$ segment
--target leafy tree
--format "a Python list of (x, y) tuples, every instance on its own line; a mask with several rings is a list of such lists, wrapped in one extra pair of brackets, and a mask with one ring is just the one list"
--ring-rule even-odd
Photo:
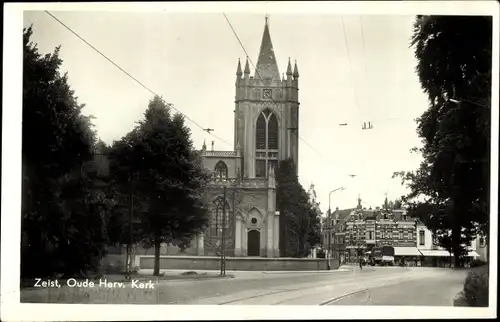
[(68, 83), (67, 74), (61, 75), (59, 71), (62, 61), (59, 56), (59, 46), (52, 54), (41, 55), (31, 39), (33, 27), (23, 29), (23, 86), (22, 173), (23, 177), (22, 192), (22, 222), (21, 273), (22, 277), (42, 277), (60, 273), (71, 276), (98, 269), (99, 262), (105, 251), (104, 196), (93, 180), (97, 174), (93, 165), (96, 137), (92, 128), (91, 117), (84, 116), (81, 112), (84, 106), (78, 103), (73, 91)]
[(392, 209), (401, 209), (402, 207), (402, 201), (401, 199), (397, 199), (393, 202)]
[[(161, 243), (171, 243), (179, 240), (181, 245), (188, 239), (206, 228), (208, 222), (208, 210), (202, 199), (202, 188), (210, 176), (203, 167), (190, 138), (190, 131), (185, 125), (183, 116), (179, 114), (172, 115), (169, 106), (159, 97), (155, 97), (150, 101), (143, 120), (139, 122), (138, 126), (120, 140), (113, 144), (110, 155), (114, 176), (113, 185), (118, 195), (125, 196), (130, 194), (131, 188), (137, 208), (134, 212), (138, 222), (135, 230), (139, 233), (136, 238), (154, 246), (155, 254), (154, 275), (159, 275), (159, 260)], [(119, 239), (124, 239), (122, 234), (118, 234)], [(123, 221), (124, 216), (119, 216)]]
[(292, 159), (288, 159), (280, 162), (279, 166), (276, 172), (277, 193), (277, 208), (280, 212), (280, 248), (282, 257), (304, 257), (308, 255), (312, 247), (318, 244), (320, 240), (320, 236), (319, 229), (320, 225), (318, 211), (313, 204), (309, 201), (309, 196), (298, 181), (295, 170), (295, 166)]
[(455, 256), (455, 265), (460, 266), (460, 256), (465, 253), (465, 247), (479, 233), (486, 234), (488, 230), (489, 180), (491, 85), (492, 18), (485, 16), (418, 16), (414, 25), (414, 33), (412, 42), (418, 62), (417, 71), (423, 90), (428, 96), (430, 106), (417, 121), (418, 125), (417, 131), (423, 142), (423, 147), (417, 150), (422, 154), (423, 160), (418, 170), (414, 172), (399, 172), (394, 174), (402, 177), (412, 191), (403, 199), (409, 206), (410, 214), (420, 217), (427, 226), (438, 235), (437, 240), (439, 244), (452, 250)]
[(309, 209), (308, 213), (309, 215), (309, 231), (307, 241), (310, 250), (321, 243), (321, 217), (322, 213), (320, 208), (320, 204), (317, 200), (317, 195), (315, 189), (315, 187), (312, 183), (308, 191), (309, 203)]

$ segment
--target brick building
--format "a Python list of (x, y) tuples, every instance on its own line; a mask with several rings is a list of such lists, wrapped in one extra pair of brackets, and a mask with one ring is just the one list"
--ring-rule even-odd
[(417, 249), (417, 238), (416, 234), (417, 228), (417, 223), (415, 219), (409, 217), (404, 210), (367, 209), (362, 207), (360, 198), (358, 198), (358, 204), (357, 208), (352, 210), (343, 220), (337, 224), (338, 238), (335, 240), (341, 244), (335, 247), (345, 256), (346, 261), (357, 261), (359, 257), (368, 252), (375, 246), (379, 247), (386, 245), (394, 246), (395, 252), (395, 257), (412, 257), (421, 255)]

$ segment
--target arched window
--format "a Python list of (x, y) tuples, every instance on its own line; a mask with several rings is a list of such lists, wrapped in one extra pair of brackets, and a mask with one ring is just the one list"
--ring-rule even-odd
[(224, 212), (224, 200), (221, 196), (214, 201), (216, 205), (215, 210), (212, 214), (210, 224), (210, 236), (215, 237), (222, 237), (222, 231), (224, 226), (225, 236), (228, 236), (229, 218), (230, 220), (229, 213), (230, 209), (228, 204), (226, 200), (225, 215)]
[(217, 179), (226, 179), (228, 176), (228, 169), (226, 164), (222, 161), (218, 161), (215, 167), (215, 175)]
[(256, 124), (256, 177), (268, 177), (268, 170), (270, 166), (276, 169), (278, 162), (278, 147), (279, 133), (278, 121), (276, 115), (267, 109), (258, 116)]

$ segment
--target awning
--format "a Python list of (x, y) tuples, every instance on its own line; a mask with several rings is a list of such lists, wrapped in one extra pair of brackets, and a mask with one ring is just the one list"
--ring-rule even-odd
[(468, 252), (467, 257), (480, 257), (480, 256), (477, 252), (473, 251), (469, 251), (469, 254)]
[(396, 256), (421, 256), (421, 254), (416, 247), (394, 247), (395, 255)]
[(432, 257), (449, 257), (451, 256), (449, 252), (445, 250), (419, 250), (420, 252), (423, 256)]

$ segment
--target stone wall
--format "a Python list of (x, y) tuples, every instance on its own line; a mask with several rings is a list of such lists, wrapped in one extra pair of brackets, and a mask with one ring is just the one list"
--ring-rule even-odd
[[(228, 257), (226, 260), (226, 271), (305, 271), (326, 270), (327, 266), (325, 259), (295, 258), (256, 258), (234, 257)], [(160, 269), (164, 270), (173, 269), (198, 270), (220, 270), (220, 257), (198, 257), (162, 256), (160, 259)], [(153, 269), (154, 265), (154, 256), (139, 256), (140, 269)], [(336, 259), (331, 259), (331, 265), (332, 269), (338, 269), (340, 262)]]

